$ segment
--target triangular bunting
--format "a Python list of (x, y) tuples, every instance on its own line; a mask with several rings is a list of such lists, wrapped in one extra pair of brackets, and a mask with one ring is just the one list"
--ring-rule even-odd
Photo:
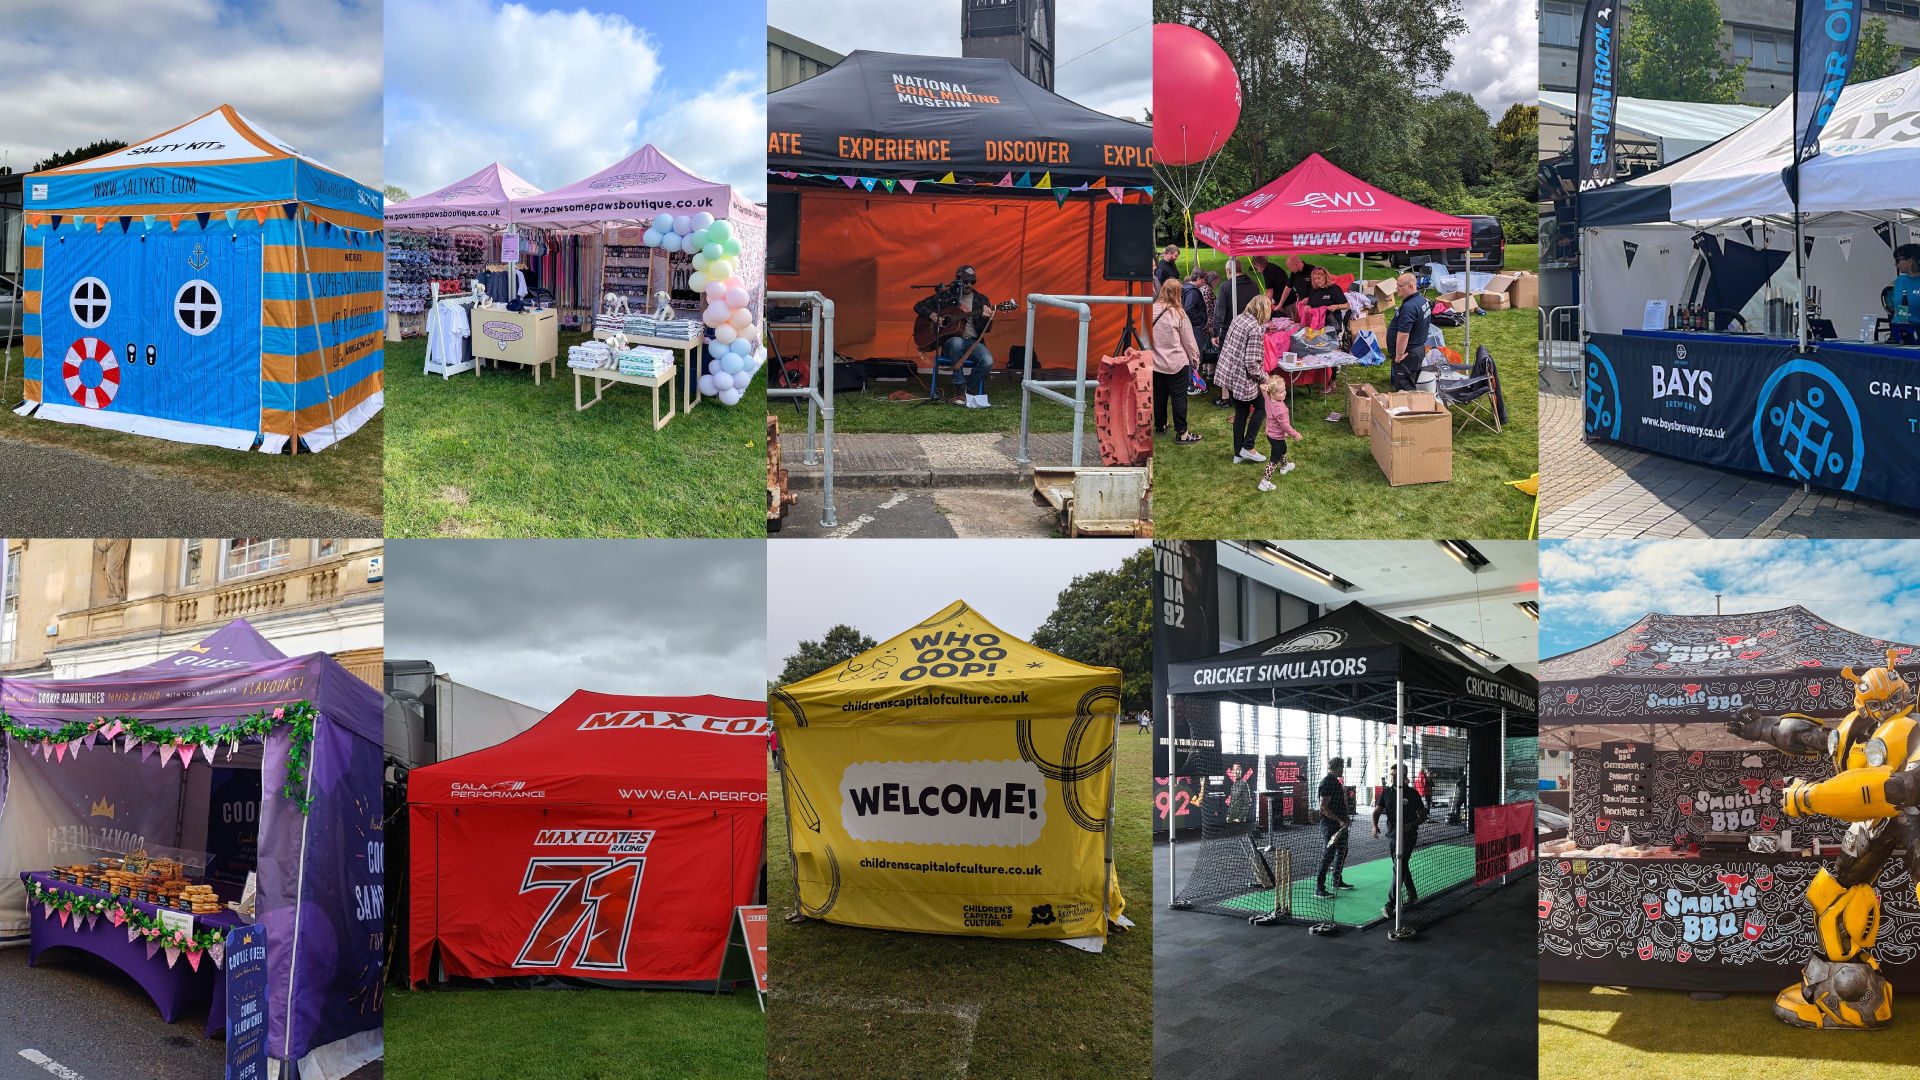
[(850, 190), (859, 183), (858, 178), (849, 176), (842, 176), (841, 179)]
[(67, 910), (63, 909), (58, 912), (58, 914), (60, 921), (63, 926), (67, 925), (70, 914)]
[(172, 231), (177, 231), (183, 216), (179, 214), (168, 215)]
[(127, 930), (128, 942), (132, 943), (140, 936), (140, 932), (137, 927), (129, 926)]
[(119, 906), (109, 908), (108, 917), (110, 923), (116, 927), (122, 925), (125, 921), (125, 916)]
[(171, 758), (174, 753), (176, 748), (170, 743), (164, 743), (159, 746), (160, 765), (163, 769)]
[(206, 228), (207, 224), (211, 218), (211, 212), (197, 212), (194, 216), (203, 230)]
[(168, 967), (171, 968), (175, 966), (180, 956), (180, 949), (172, 946), (166, 946), (165, 951), (167, 958)]
[(198, 950), (190, 950), (185, 954), (193, 970), (197, 972), (200, 959), (202, 953)]
[(156, 220), (156, 215), (144, 215), (142, 219), (143, 227), (146, 231), (151, 231)]
[(1877, 236), (1891, 249), (1895, 248), (1894, 239), (1894, 229), (1892, 224), (1888, 222), (1882, 222), (1875, 225), (1874, 230)]
[(896, 182), (892, 179), (883, 179), (881, 182), (883, 186), (888, 193), (892, 193), (895, 187)]
[(1070, 193), (1068, 189), (1062, 187), (1050, 189), (1056, 200), (1056, 206), (1063, 206), (1069, 197)]
[(62, 743), (56, 745), (54, 749), (55, 755), (56, 762), (63, 762), (68, 749), (68, 744)]
[(1014, 186), (1020, 188), (1029, 188), (1033, 186), (1031, 172), (1024, 173), (1020, 179), (1015, 182)]
[(212, 959), (217, 968), (224, 968), (224, 953), (225, 947), (223, 942), (221, 943), (216, 943), (208, 947), (207, 952)]
[(50, 219), (51, 227), (55, 230), (57, 230), (62, 219), (62, 215), (50, 215)]
[(270, 210), (267, 206), (258, 206), (253, 209), (253, 213), (257, 221), (263, 225), (267, 222)]
[(229, 209), (224, 212), (224, 217), (230, 228), (236, 227), (240, 212), (238, 209)]
[(910, 195), (914, 192), (915, 187), (918, 182), (910, 179), (904, 179), (898, 182)]
[(942, 178), (937, 182), (945, 184), (955, 184), (955, 178), (954, 173), (950, 171)]
[(214, 755), (214, 743), (206, 743), (201, 745), (204, 760), (209, 764), (213, 763)]
[(94, 222), (96, 229), (96, 233), (104, 232), (104, 228), (108, 221), (107, 217), (95, 217)]
[(1638, 249), (1638, 244), (1630, 241), (1623, 241), (1622, 243), (1625, 262), (1626, 266), (1630, 269)]
[(1105, 189), (1116, 201), (1124, 201), (1124, 188), (1120, 187), (1112, 187), (1110, 186)]
[(1850, 261), (1851, 248), (1853, 241), (1853, 236), (1841, 236), (1838, 241), (1843, 257), (1843, 261)]
[(1050, 170), (1042, 175), (1042, 178), (1036, 186), (1044, 188), (1048, 188), (1052, 187)]
[(1093, 181), (1091, 185), (1093, 187), (1108, 187), (1107, 178), (1104, 176)]
[(129, 232), (132, 219), (131, 215), (123, 215), (118, 218), (119, 223), (123, 231), (123, 236)]
[(290, 203), (282, 204), (281, 209), (287, 219), (290, 220), (294, 219), (298, 211), (298, 203)]
[(874, 178), (862, 177), (859, 181), (865, 189), (870, 192), (874, 189), (876, 182)]
[(43, 918), (51, 918), (53, 914), (53, 907), (51, 903), (47, 902), (43, 902)]
[(141, 748), (141, 759), (143, 762), (151, 758), (156, 751), (159, 745), (151, 742), (144, 742), (140, 744)]

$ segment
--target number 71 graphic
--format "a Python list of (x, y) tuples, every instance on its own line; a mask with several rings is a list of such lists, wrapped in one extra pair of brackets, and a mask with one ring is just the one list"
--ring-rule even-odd
[(625, 952), (646, 859), (531, 858), (520, 892), (524, 894), (539, 889), (554, 889), (558, 891), (534, 926), (513, 967), (560, 967), (575, 937), (585, 932), (572, 967), (620, 972), (626, 968)]

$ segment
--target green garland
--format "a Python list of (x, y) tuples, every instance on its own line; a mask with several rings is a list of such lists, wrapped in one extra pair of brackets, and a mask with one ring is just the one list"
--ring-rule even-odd
[(290, 727), (290, 744), (283, 794), (305, 815), (310, 809), (306, 779), (318, 710), (308, 701), (303, 700), (257, 712), (231, 724), (215, 727), (200, 723), (181, 728), (165, 728), (128, 716), (102, 717), (89, 721), (74, 721), (52, 730), (25, 726), (0, 709), (0, 732), (26, 743), (68, 743), (100, 734), (103, 730), (117, 727), (112, 738), (131, 737), (135, 743), (172, 744), (188, 754), (204, 746), (236, 743), (243, 737), (264, 737), (277, 727)]
[(166, 928), (159, 918), (118, 898), (94, 893), (78, 893), (44, 887), (31, 880), (25, 882), (31, 904), (50, 905), (56, 911), (63, 911), (74, 917), (93, 915), (107, 917), (111, 910), (118, 909), (124, 919), (120, 925), (138, 930), (138, 935), (166, 947), (203, 952), (214, 946), (224, 944), (227, 932), (221, 928), (197, 931), (190, 936), (181, 931)]

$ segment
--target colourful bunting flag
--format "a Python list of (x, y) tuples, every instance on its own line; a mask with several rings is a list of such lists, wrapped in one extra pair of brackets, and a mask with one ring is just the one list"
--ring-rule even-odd
[(855, 187), (858, 182), (857, 178), (849, 176), (843, 176), (841, 178), (849, 189)]
[(263, 205), (255, 207), (253, 211), (258, 222), (262, 225), (266, 224), (269, 212), (269, 208)]
[(239, 217), (240, 211), (236, 209), (229, 209), (223, 212), (225, 219), (230, 228), (237, 228), (237, 222)]
[(868, 178), (862, 177), (860, 182), (869, 193), (874, 189), (876, 182), (874, 178)]
[(1064, 206), (1070, 194), (1067, 188), (1061, 187), (1056, 187), (1050, 189), (1056, 200), (1056, 206)]
[(119, 223), (123, 231), (123, 235), (129, 232), (132, 219), (130, 215), (123, 215), (118, 218)]
[[(143, 228), (147, 231), (151, 231), (156, 219), (156, 215), (144, 215), (142, 219), (143, 221)], [(112, 738), (112, 735), (107, 735), (108, 738)]]
[(211, 212), (199, 212), (194, 215), (203, 230), (206, 228), (207, 224), (211, 217)]
[(904, 179), (898, 183), (911, 195), (914, 191), (917, 181), (909, 179)]
[(1010, 171), (997, 183), (992, 186), (1001, 187), (1010, 187), (1014, 186)]
[(1029, 188), (1033, 186), (1031, 173), (1027, 172), (1015, 183), (1014, 187), (1025, 188)]
[(895, 187), (895, 181), (891, 179), (883, 179), (881, 183), (888, 193), (892, 193)]
[(938, 183), (951, 184), (955, 183), (955, 178), (954, 173), (949, 171)]
[(1050, 171), (1047, 171), (1042, 177), (1037, 186), (1044, 188), (1048, 188), (1052, 187)]
[(1106, 189), (1111, 196), (1117, 201), (1124, 201), (1124, 188), (1118, 187), (1107, 187)]

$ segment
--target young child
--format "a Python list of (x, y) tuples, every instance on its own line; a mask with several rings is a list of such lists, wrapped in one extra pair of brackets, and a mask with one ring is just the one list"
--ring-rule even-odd
[(1287, 399), (1288, 384), (1283, 374), (1277, 371), (1268, 376), (1262, 387), (1266, 403), (1266, 433), (1271, 449), (1264, 476), (1257, 486), (1260, 491), (1270, 491), (1275, 489), (1272, 479), (1276, 472), (1284, 474), (1295, 469), (1295, 462), (1286, 460), (1286, 439), (1303, 440), (1303, 434), (1291, 425)]

